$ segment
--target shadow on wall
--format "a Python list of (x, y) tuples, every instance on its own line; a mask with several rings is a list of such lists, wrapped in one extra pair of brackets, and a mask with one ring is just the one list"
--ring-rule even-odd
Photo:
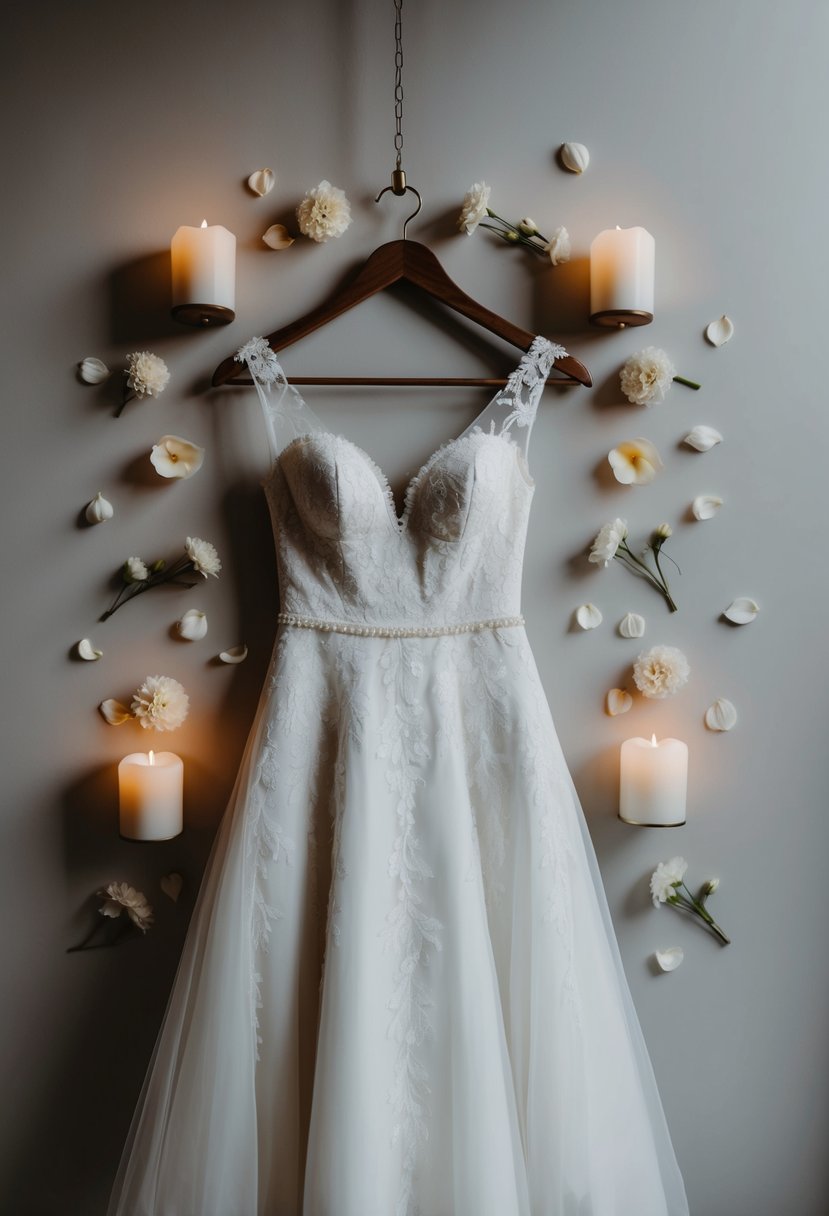
[(142, 257), (114, 268), (108, 276), (110, 330), (110, 339), (113, 344), (133, 349), (139, 349), (161, 338), (182, 335), (182, 327), (171, 318), (171, 271), (169, 250)]

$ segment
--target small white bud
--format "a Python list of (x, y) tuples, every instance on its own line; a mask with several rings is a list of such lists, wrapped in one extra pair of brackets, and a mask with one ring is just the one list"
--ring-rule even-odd
[(89, 502), (85, 510), (85, 518), (89, 524), (95, 524), (105, 522), (111, 519), (115, 513), (112, 504), (105, 498), (100, 490), (93, 500)]

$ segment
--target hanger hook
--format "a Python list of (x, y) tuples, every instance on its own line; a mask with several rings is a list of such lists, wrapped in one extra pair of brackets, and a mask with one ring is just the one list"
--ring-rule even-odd
[(390, 191), (397, 196), (401, 196), (410, 191), (416, 196), (418, 201), (416, 209), (403, 221), (403, 240), (407, 239), (407, 226), (419, 213), (422, 208), (422, 196), (416, 188), (406, 183), (405, 171), (398, 168), (393, 171), (391, 184), (383, 189), (375, 198), (375, 202), (379, 202), (383, 195)]

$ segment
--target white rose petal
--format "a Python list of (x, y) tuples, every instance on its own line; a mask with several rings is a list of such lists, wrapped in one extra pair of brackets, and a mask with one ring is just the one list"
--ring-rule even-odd
[(621, 543), (626, 539), (628, 530), (626, 521), (617, 517), (615, 520), (603, 526), (594, 541), (591, 550), (588, 560), (595, 564), (601, 564), (606, 568), (614, 557)]
[(183, 640), (194, 641), (200, 640), (206, 636), (208, 629), (208, 623), (206, 615), (203, 611), (193, 608), (185, 612), (180, 620), (176, 621), (176, 631)]
[(683, 443), (699, 452), (706, 452), (724, 440), (722, 434), (712, 427), (704, 425), (697, 425), (683, 438)]
[(709, 520), (715, 516), (723, 504), (723, 499), (716, 495), (700, 495), (694, 499), (691, 509), (694, 516), (697, 520), (702, 521)]
[(120, 725), (132, 717), (128, 708), (118, 701), (114, 699), (108, 699), (99, 704), (99, 711), (108, 723), (115, 726)]
[(733, 323), (727, 315), (723, 314), (720, 318), (710, 323), (706, 328), (705, 335), (708, 341), (715, 347), (719, 347), (729, 341), (733, 335), (734, 331), (734, 327)]
[(733, 623), (741, 625), (752, 623), (756, 618), (760, 610), (759, 606), (753, 599), (746, 597), (740, 597), (732, 601), (722, 614)]
[(577, 609), (575, 615), (578, 624), (584, 630), (590, 630), (595, 628), (602, 622), (603, 618), (602, 614), (598, 607), (590, 603), (581, 605)]
[(606, 711), (611, 716), (616, 716), (628, 712), (631, 708), (633, 704), (633, 699), (629, 693), (622, 689), (615, 688), (608, 691), (606, 698)]
[(282, 250), (288, 248), (294, 243), (294, 239), (289, 235), (288, 230), (283, 224), (274, 224), (269, 227), (263, 235), (262, 239), (264, 243), (274, 250)]
[(544, 250), (548, 255), (553, 266), (569, 261), (571, 254), (571, 241), (567, 228), (562, 226), (555, 229), (551, 240), (544, 245)]
[(244, 662), (248, 655), (248, 648), (244, 645), (240, 645), (221, 652), (218, 656), (221, 662), (232, 665)]
[(619, 634), (624, 638), (629, 639), (640, 638), (644, 635), (646, 623), (644, 617), (636, 613), (628, 612), (620, 622), (618, 628)]
[(663, 467), (662, 461), (656, 448), (648, 439), (639, 438), (619, 444), (607, 456), (616, 480), (623, 484), (633, 485), (649, 484)]
[(85, 357), (78, 366), (80, 378), (86, 383), (91, 384), (98, 384), (108, 379), (111, 374), (109, 369), (105, 363), (96, 357)]
[(197, 473), (203, 462), (205, 449), (179, 436), (165, 434), (151, 450), (150, 460), (158, 475), (170, 479), (188, 479)]
[(90, 639), (84, 638), (77, 643), (76, 650), (78, 657), (86, 661), (96, 661), (102, 657), (103, 652), (94, 647)]
[(732, 703), (724, 698), (718, 698), (707, 710), (704, 716), (705, 725), (709, 730), (722, 732), (731, 730), (736, 725), (738, 718), (737, 711)]
[(669, 972), (673, 971), (680, 966), (684, 959), (684, 950), (680, 947), (672, 947), (664, 950), (656, 950), (655, 955), (656, 961), (663, 972)]
[(486, 217), (491, 188), (483, 181), (474, 183), (467, 192), (464, 198), (461, 212), (458, 222), (458, 228), (469, 236), (473, 233), (482, 219)]
[(88, 523), (94, 524), (105, 522), (111, 519), (114, 514), (114, 509), (111, 503), (104, 498), (103, 494), (99, 490), (94, 499), (90, 501), (85, 509), (85, 517)]
[(264, 168), (258, 170), (251, 174), (247, 180), (248, 186), (253, 193), (261, 197), (266, 195), (273, 189), (275, 182), (275, 175), (272, 169), (268, 168)]

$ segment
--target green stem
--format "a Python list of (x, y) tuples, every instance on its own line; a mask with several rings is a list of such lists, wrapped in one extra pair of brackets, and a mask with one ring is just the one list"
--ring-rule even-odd
[[(723, 945), (730, 944), (730, 940), (707, 910), (691, 893), (683, 881), (682, 885), (687, 893), (688, 898), (692, 907), (692, 911), (702, 919), (705, 923), (717, 936)], [(685, 903), (684, 898), (678, 896)]]
[(673, 378), (674, 381), (695, 390), (699, 390), (702, 386), (700, 384), (682, 376), (676, 375)]
[(663, 593), (667, 603), (671, 612), (677, 612), (678, 608), (671, 595), (668, 583), (661, 566), (660, 561), (660, 547), (653, 548), (655, 563), (663, 584)]

